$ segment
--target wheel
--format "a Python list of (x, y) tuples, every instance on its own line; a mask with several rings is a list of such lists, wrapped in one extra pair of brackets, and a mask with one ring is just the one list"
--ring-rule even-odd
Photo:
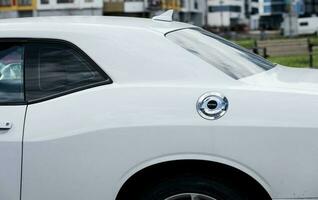
[(239, 187), (232, 185), (230, 181), (226, 181), (219, 178), (208, 178), (199, 176), (195, 176), (181, 176), (170, 178), (163, 179), (158, 181), (155, 181), (147, 186), (143, 190), (136, 199), (141, 200), (247, 200), (249, 199), (246, 194), (239, 189)]

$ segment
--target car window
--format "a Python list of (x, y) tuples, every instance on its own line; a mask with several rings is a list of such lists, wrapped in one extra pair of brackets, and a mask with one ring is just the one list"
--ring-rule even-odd
[(0, 104), (15, 103), (20, 103), (24, 102), (23, 68), (24, 62), (24, 47), (19, 45), (7, 43), (2, 43), (0, 46)]
[(308, 22), (300, 22), (299, 25), (302, 26), (308, 26)]
[(85, 87), (90, 86), (93, 84), (100, 83), (106, 81), (106, 78), (95, 68), (93, 63), (88, 60), (85, 56), (73, 48), (63, 44), (53, 44), (37, 43), (28, 45), (27, 51), (28, 53), (28, 58), (26, 66), (26, 96), (28, 101), (32, 101), (59, 95), (63, 93), (68, 92)]
[(185, 49), (204, 60), (213, 66), (224, 72), (226, 74), (236, 79), (239, 79), (268, 70), (276, 66), (265, 59), (237, 45), (211, 33), (200, 29), (182, 29), (167, 34), (166, 37)]

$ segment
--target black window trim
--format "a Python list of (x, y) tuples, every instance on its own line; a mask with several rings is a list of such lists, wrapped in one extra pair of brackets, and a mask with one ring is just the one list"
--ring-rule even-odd
[[(108, 76), (104, 70), (99, 67), (95, 61), (76, 45), (68, 41), (59, 39), (43, 38), (0, 38), (0, 43), (6, 43), (4, 42), (12, 43), (23, 44), (24, 48), (24, 55), (23, 70), (24, 98), (24, 102), (0, 103), (0, 106), (7, 105), (28, 105), (50, 100), (70, 94), (88, 89), (104, 85), (112, 84), (113, 80)], [(26, 96), (26, 85), (25, 80), (26, 72), (25, 68), (26, 68), (28, 62), (27, 53), (28, 48), (28, 44), (38, 44), (36, 43), (43, 44), (52, 44), (63, 45), (72, 49), (86, 60), (105, 80), (72, 89), (67, 90), (56, 94), (41, 98), (27, 101)]]

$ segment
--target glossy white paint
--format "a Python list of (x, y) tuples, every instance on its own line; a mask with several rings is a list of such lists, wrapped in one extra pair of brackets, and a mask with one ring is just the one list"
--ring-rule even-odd
[(11, 128), (7, 130), (0, 130), (0, 199), (16, 200), (20, 200), (20, 191), (21, 169), (22, 147), (22, 143), (23, 129), (26, 106), (0, 106), (0, 123), (4, 123), (8, 122), (12, 124)]
[[(115, 199), (120, 188), (129, 177), (146, 167), (160, 162), (185, 159), (205, 160), (217, 162), (232, 166), (248, 174), (261, 184), (273, 198), (297, 199), (318, 198), (318, 170), (317, 158), (318, 154), (317, 136), (318, 86), (318, 72), (313, 70), (299, 69), (291, 69), (279, 66), (269, 71), (236, 81), (165, 38), (164, 34), (172, 30), (193, 26), (174, 22), (162, 22), (140, 19), (95, 17), (91, 18), (71, 17), (69, 18), (49, 18), (6, 20), (0, 21), (0, 38), (10, 37), (17, 38), (51, 38), (67, 40), (77, 45), (89, 55), (114, 80), (113, 84), (97, 87), (28, 106), (25, 125), (22, 188), (22, 200), (83, 200), (92, 199), (96, 200)], [(224, 117), (214, 121), (206, 120), (199, 116), (196, 109), (197, 99), (206, 92), (220, 92), (228, 98), (230, 106)]]

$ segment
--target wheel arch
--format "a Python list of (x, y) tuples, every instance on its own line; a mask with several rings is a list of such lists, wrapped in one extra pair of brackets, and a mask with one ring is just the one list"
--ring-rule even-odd
[(188, 155), (173, 155), (162, 157), (147, 161), (137, 166), (130, 170), (125, 174), (121, 180), (119, 185), (116, 190), (115, 199), (118, 200), (122, 200), (122, 194), (127, 192), (127, 190), (131, 185), (134, 181), (138, 181), (141, 176), (146, 173), (160, 171), (160, 170), (172, 167), (173, 168), (185, 162), (190, 163), (199, 163), (203, 165), (209, 167), (216, 166), (235, 171), (239, 173), (247, 178), (254, 183), (256, 188), (260, 189), (269, 199), (271, 199), (272, 193), (269, 185), (264, 178), (251, 169), (235, 161), (216, 156), (187, 154)]

